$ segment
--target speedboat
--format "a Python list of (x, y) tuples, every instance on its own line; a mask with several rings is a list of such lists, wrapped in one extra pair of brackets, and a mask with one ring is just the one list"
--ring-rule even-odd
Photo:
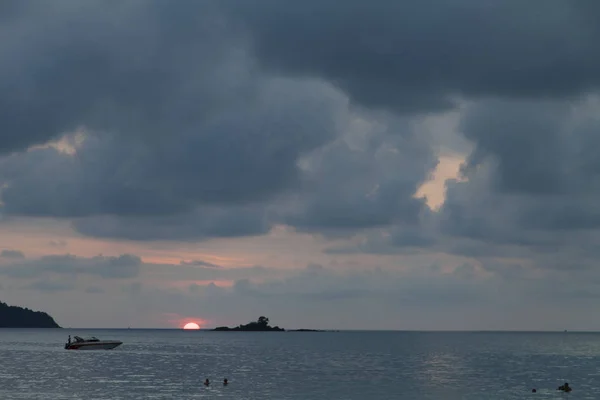
[(88, 337), (84, 338), (77, 336), (73, 336), (74, 341), (69, 340), (65, 345), (65, 349), (72, 350), (108, 350), (113, 349), (117, 347), (123, 343), (117, 340), (101, 340), (95, 337)]

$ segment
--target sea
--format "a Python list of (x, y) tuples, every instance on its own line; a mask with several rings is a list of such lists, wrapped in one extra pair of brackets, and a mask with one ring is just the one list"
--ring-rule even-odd
[[(307, 400), (444, 399), (600, 399), (600, 334), (564, 332), (551, 333), (467, 332), (381, 332), (353, 331), (331, 332), (223, 332), (174, 330), (34, 329), (0, 329), (0, 399), (54, 400), (71, 399), (145, 399), (200, 399), (275, 400), (298, 399)], [(70, 351), (63, 348), (68, 334), (122, 340), (124, 345), (109, 351)], [(555, 388), (567, 381), (574, 390), (570, 393), (558, 392)], [(202, 385), (205, 379), (211, 380), (208, 387)], [(230, 382), (226, 387), (222, 382), (225, 377)]]

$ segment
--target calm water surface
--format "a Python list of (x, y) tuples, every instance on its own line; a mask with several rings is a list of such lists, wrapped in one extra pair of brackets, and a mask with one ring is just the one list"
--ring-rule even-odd
[[(124, 399), (300, 399), (304, 400), (399, 399), (600, 399), (600, 334), (554, 333), (420, 333), (398, 332), (267, 333), (211, 332), (164, 330), (70, 330), (0, 329), (0, 399)], [(112, 351), (66, 351), (62, 347), (68, 335), (95, 335), (103, 339), (121, 339), (125, 344)], [(554, 389), (567, 380), (574, 389), (571, 394), (558, 393)], [(208, 377), (213, 383), (207, 389), (201, 384)], [(224, 388), (221, 383), (225, 376), (231, 384)], [(535, 386), (537, 393), (530, 393)]]

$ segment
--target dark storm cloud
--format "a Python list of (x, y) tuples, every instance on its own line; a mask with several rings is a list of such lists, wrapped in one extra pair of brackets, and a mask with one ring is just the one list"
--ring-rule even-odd
[(475, 149), (464, 168), (465, 177), (469, 180), (462, 182), (449, 182), (446, 202), (441, 211), (443, 229), (447, 232), (469, 237), (527, 246), (542, 246), (563, 241), (569, 231), (592, 230), (600, 227), (600, 164), (596, 151), (600, 143), (600, 122), (596, 115), (600, 108), (595, 98), (586, 101), (553, 103), (539, 102), (487, 102), (476, 105), (466, 111), (463, 122), (463, 132), (474, 143)]
[[(554, 274), (563, 271), (592, 271), (597, 266), (600, 218), (600, 165), (597, 155), (600, 122), (597, 117), (600, 106), (596, 95), (577, 100), (549, 101), (481, 101), (465, 107), (461, 118), (460, 129), (472, 143), (474, 149), (463, 168), (463, 180), (448, 180), (446, 201), (440, 211), (433, 214), (433, 242), (423, 244), (427, 251), (445, 252), (478, 260), (486, 270), (509, 280), (519, 280), (518, 273)], [(372, 234), (358, 249), (373, 253), (398, 253), (406, 239), (394, 246), (391, 239), (403, 229), (397, 227), (387, 230), (388, 235), (382, 238)], [(416, 232), (421, 234), (430, 232), (426, 229)], [(563, 275), (554, 279), (566, 279)], [(410, 239), (417, 237), (412, 232)]]
[[(595, 50), (600, 31), (593, 16), (599, 10), (596, 2), (569, 3), (555, 0), (539, 3), (429, 0), (409, 5), (397, 2), (325, 1), (287, 2), (264, 0), (252, 4), (238, 0), (166, 3), (161, 1), (85, 2), (63, 0), (49, 4), (25, 1), (2, 4), (0, 77), (0, 151), (8, 155), (0, 159), (3, 211), (4, 215), (73, 218), (73, 226), (83, 234), (106, 238), (192, 240), (265, 234), (275, 223), (285, 223), (304, 231), (336, 233), (394, 225), (388, 243), (403, 248), (433, 247), (439, 241), (428, 221), (423, 229), (424, 200), (412, 196), (437, 163), (430, 138), (415, 133), (411, 113), (430, 112), (453, 106), (456, 99), (486, 99), (467, 107), (460, 128), (475, 148), (464, 170), (470, 181), (449, 183), (448, 200), (438, 219), (444, 234), (503, 242), (537, 243), (527, 232), (569, 227), (594, 228), (600, 221), (600, 212), (591, 212), (595, 199), (585, 187), (596, 168), (594, 124), (578, 124), (573, 142), (568, 124), (574, 122), (564, 100), (594, 90), (599, 82), (600, 58)], [(51, 147), (20, 151), (76, 130), (85, 133), (82, 141), (73, 154)], [(362, 130), (364, 144), (349, 143), (356, 119), (373, 124)], [(373, 107), (404, 113), (404, 117), (374, 113)], [(487, 99), (498, 98), (529, 98), (516, 102)], [(348, 107), (349, 100), (364, 106), (360, 110)], [(539, 207), (539, 196), (552, 196)], [(514, 236), (516, 226), (528, 231)]]
[[(231, 36), (208, 6), (187, 2), (173, 8), (160, 1), (140, 2), (79, 2), (67, 0), (45, 3), (26, 0), (8, 7), (12, 12), (4, 16), (0, 82), (1, 91), (0, 100), (0, 150), (8, 151), (23, 149), (32, 144), (40, 143), (83, 125), (99, 129), (126, 131), (130, 135), (161, 135), (181, 127), (181, 122), (200, 118), (218, 103), (218, 97), (206, 102), (205, 94), (218, 92), (220, 86), (230, 83), (227, 71), (215, 71), (215, 62), (231, 56), (230, 47), (223, 46)], [(218, 35), (224, 41), (199, 40), (212, 35)], [(244, 87), (238, 87), (240, 99), (244, 97)], [(211, 76), (211, 81), (202, 81), (202, 76)]]
[[(498, 191), (511, 194), (532, 194), (551, 195), (569, 192), (575, 188), (570, 184), (581, 185), (581, 176), (572, 175), (571, 165), (579, 155), (577, 146), (582, 145), (594, 146), (593, 131), (584, 132), (585, 127), (573, 127), (573, 106), (568, 103), (559, 101), (539, 101), (533, 102), (511, 101), (484, 101), (468, 107), (459, 127), (466, 137), (474, 143), (475, 149), (468, 159), (467, 171), (485, 161), (497, 162), (492, 183), (497, 187)], [(580, 162), (591, 161), (589, 157)]]
[(366, 2), (359, 0), (311, 0), (299, 2), (272, 0), (253, 2), (226, 0), (231, 13), (253, 33), (255, 47), (263, 66), (274, 71), (301, 75), (325, 77), (347, 91), (358, 103), (406, 112), (434, 110), (451, 106), (455, 96), (563, 97), (589, 91), (600, 83), (600, 57), (596, 49), (600, 34), (596, 18), (600, 10), (596, 1), (590, 0), (571, 2), (559, 0), (525, 2), (517, 0), (499, 2), (484, 0), (430, 0), (415, 2), (401, 2), (389, 0)]
[(371, 131), (367, 130), (367, 143), (357, 144), (341, 140), (316, 152), (312, 155), (310, 167), (305, 171), (303, 193), (295, 198), (282, 217), (284, 222), (301, 230), (312, 231), (333, 231), (354, 230), (397, 223), (413, 225), (418, 223), (419, 216), (426, 208), (424, 199), (418, 199), (413, 197), (418, 188), (426, 179), (437, 164), (437, 159), (428, 143), (419, 136), (405, 120), (397, 120), (379, 115), (379, 126)]
[[(89, 217), (74, 224), (86, 234), (141, 239), (247, 235), (268, 232), (263, 209), (246, 204), (264, 201), (299, 185), (298, 158), (335, 138), (337, 113), (346, 106), (346, 98), (325, 83), (268, 76), (258, 70), (242, 36), (209, 3), (183, 2), (173, 5), (158, 1), (117, 3), (61, 1), (51, 6), (32, 2), (15, 9), (10, 23), (4, 26), (7, 57), (0, 60), (2, 91), (0, 95), (0, 133), (0, 151), (21, 150), (29, 145), (41, 143), (82, 126), (86, 136), (74, 156), (48, 147), (8, 156), (1, 163), (3, 212), (8, 215), (63, 217)], [(139, 216), (138, 220), (117, 218), (123, 216)]]
[(199, 203), (241, 203), (260, 200), (294, 185), (298, 172), (295, 162), (302, 153), (318, 146), (331, 138), (334, 133), (336, 98), (327, 94), (323, 86), (280, 81), (270, 81), (261, 89), (270, 92), (243, 109), (224, 109), (218, 117), (185, 127), (174, 125), (168, 135), (160, 139), (142, 141), (112, 134), (90, 134), (73, 157), (51, 147), (9, 156), (2, 161), (2, 176), (9, 186), (3, 190), (4, 209), (7, 214), (72, 217), (107, 214), (120, 215), (154, 215), (190, 211)]

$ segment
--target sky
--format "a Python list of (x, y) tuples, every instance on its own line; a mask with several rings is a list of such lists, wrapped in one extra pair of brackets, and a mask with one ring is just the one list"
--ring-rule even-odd
[(177, 328), (192, 320), (205, 328), (245, 323), (264, 315), (275, 325), (290, 328), (460, 330), (599, 330), (600, 280), (600, 61), (599, 1), (423, 0), (418, 2), (339, 0), (102, 1), (58, 0), (4, 0), (0, 7), (0, 301), (49, 312), (62, 327)]

